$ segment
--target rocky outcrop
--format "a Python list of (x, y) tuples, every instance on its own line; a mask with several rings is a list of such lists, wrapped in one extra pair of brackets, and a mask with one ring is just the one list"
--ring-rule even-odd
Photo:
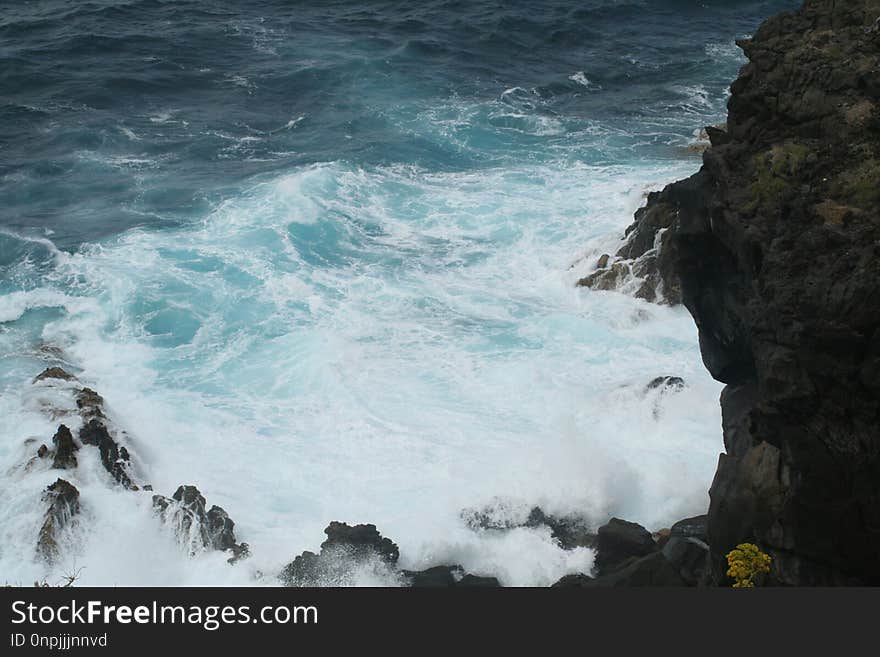
[[(55, 469), (63, 469), (74, 468), (78, 465), (75, 453), (79, 448), (75, 442), (69, 428), (64, 425), (60, 425), (52, 440), (54, 447), (54, 455), (52, 467)], [(40, 455), (40, 449), (37, 454)]]
[(153, 506), (164, 521), (173, 528), (179, 541), (192, 554), (209, 549), (231, 552), (228, 563), (233, 563), (249, 555), (248, 543), (237, 543), (234, 531), (234, 523), (223, 508), (214, 505), (206, 511), (206, 500), (195, 486), (181, 484), (170, 499), (161, 495), (154, 495), (152, 499)]
[(402, 584), (417, 588), (429, 588), (496, 587), (501, 586), (496, 578), (469, 574), (460, 566), (439, 565), (420, 571), (398, 570), (399, 549), (395, 543), (381, 534), (373, 524), (350, 525), (333, 520), (324, 531), (328, 538), (320, 545), (320, 553), (305, 551), (284, 567), (278, 577), (284, 586), (338, 586), (350, 584), (354, 575), (358, 570), (369, 569), (377, 570), (387, 577), (395, 579)]
[(58, 540), (60, 532), (70, 525), (74, 517), (78, 514), (80, 509), (79, 498), (79, 491), (71, 484), (65, 480), (59, 478), (52, 484), (48, 486), (44, 494), (44, 500), (48, 502), (48, 506), (43, 523), (40, 529), (37, 544), (37, 553), (43, 558), (50, 562), (55, 560), (59, 553)]
[(33, 383), (49, 379), (57, 379), (65, 381), (72, 381), (76, 380), (76, 377), (72, 375), (62, 368), (55, 366), (51, 367), (48, 367), (33, 379)]
[[(101, 461), (104, 467), (113, 477), (119, 483), (126, 488), (137, 489), (129, 474), (130, 456), (126, 447), (120, 445), (114, 440), (102, 418), (92, 417), (80, 428), (79, 435), (80, 441), (85, 445), (93, 445), (98, 448)], [(100, 412), (100, 405), (94, 409)]]
[(341, 585), (347, 583), (353, 572), (371, 562), (392, 571), (399, 557), (399, 550), (396, 544), (381, 535), (374, 524), (364, 524), (351, 526), (345, 523), (334, 521), (324, 530), (327, 538), (321, 545), (319, 555), (306, 550), (283, 569), (279, 576), (282, 583), (287, 586), (314, 586)]
[(755, 542), (774, 559), (769, 583), (800, 585), (880, 584), (880, 296), (880, 4), (880, 0), (808, 0), (800, 11), (771, 18), (749, 39), (738, 42), (749, 60), (732, 87), (727, 129), (708, 132), (712, 144), (698, 173), (651, 196), (628, 232), (628, 240), (617, 256), (582, 284), (603, 287), (622, 258), (670, 302), (682, 300), (697, 324), (703, 361), (713, 377), (727, 385), (721, 398), (725, 447), (711, 489), (707, 531), (712, 581), (724, 583), (724, 555), (739, 542)]
[(708, 560), (708, 548), (702, 551), (702, 561), (690, 548), (690, 534), (699, 532), (695, 529), (698, 519), (676, 523), (665, 538), (663, 550), (646, 529), (640, 525), (613, 517), (607, 524), (598, 529), (593, 577), (583, 573), (565, 576), (552, 586), (560, 588), (572, 588), (696, 586)]

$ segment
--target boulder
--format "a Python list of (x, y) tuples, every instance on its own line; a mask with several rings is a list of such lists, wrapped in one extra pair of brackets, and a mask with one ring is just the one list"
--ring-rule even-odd
[(599, 528), (597, 535), (596, 546), (595, 569), (598, 575), (605, 575), (622, 566), (628, 559), (643, 557), (657, 551), (658, 548), (650, 532), (640, 525), (613, 517), (607, 524)]

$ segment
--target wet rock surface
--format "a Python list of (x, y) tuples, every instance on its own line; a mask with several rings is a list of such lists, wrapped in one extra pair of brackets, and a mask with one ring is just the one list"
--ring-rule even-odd
[[(75, 442), (69, 428), (64, 425), (60, 425), (52, 440), (54, 447), (54, 455), (52, 467), (55, 469), (63, 469), (76, 468), (77, 464), (75, 453), (79, 448)], [(40, 450), (37, 451), (39, 456)]]
[(206, 510), (206, 499), (194, 485), (180, 485), (171, 498), (156, 494), (152, 498), (153, 507), (164, 521), (173, 528), (182, 545), (188, 548), (191, 554), (210, 549), (231, 552), (229, 563), (234, 563), (250, 554), (247, 543), (237, 543), (234, 531), (235, 524), (223, 508), (215, 505)]
[(651, 534), (641, 525), (616, 518), (612, 518), (607, 524), (600, 527), (597, 534), (595, 568), (597, 575), (604, 575), (614, 571), (630, 559), (643, 557), (657, 551), (658, 547)]
[(67, 481), (59, 478), (52, 484), (48, 486), (43, 496), (48, 505), (43, 523), (40, 529), (37, 544), (37, 553), (43, 558), (50, 562), (55, 560), (59, 555), (58, 539), (61, 531), (70, 526), (73, 519), (80, 511), (79, 492), (75, 487)]
[(875, 27), (880, 15), (879, 0), (807, 0), (802, 9), (768, 19), (751, 39), (738, 41), (749, 60), (732, 86), (727, 129), (706, 131), (711, 143), (698, 174), (651, 195), (627, 233), (627, 242), (606, 266), (581, 283), (599, 289), (609, 284), (615, 264), (649, 267), (644, 280), (656, 282), (666, 303), (683, 302), (697, 323), (703, 361), (713, 377), (727, 385), (721, 399), (725, 445), (712, 486), (706, 538), (710, 549), (710, 576), (715, 584), (725, 583), (725, 554), (740, 542), (755, 542), (774, 559), (768, 583), (799, 585), (880, 584), (880, 364), (880, 33)]
[(401, 584), (417, 588), (496, 587), (501, 586), (495, 577), (479, 576), (467, 572), (459, 565), (439, 565), (420, 571), (398, 570), (399, 549), (393, 541), (383, 536), (373, 524), (350, 525), (333, 520), (324, 531), (328, 538), (321, 544), (320, 554), (305, 551), (284, 567), (278, 578), (286, 586), (337, 586), (350, 584), (356, 571), (371, 570), (384, 577), (384, 582), (394, 578)]

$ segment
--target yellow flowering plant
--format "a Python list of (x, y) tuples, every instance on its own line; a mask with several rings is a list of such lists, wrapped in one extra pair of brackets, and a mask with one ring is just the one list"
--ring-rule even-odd
[(755, 586), (755, 578), (760, 574), (769, 572), (772, 559), (755, 545), (750, 543), (743, 543), (727, 554), (728, 569), (726, 574), (734, 581), (733, 588), (750, 588)]

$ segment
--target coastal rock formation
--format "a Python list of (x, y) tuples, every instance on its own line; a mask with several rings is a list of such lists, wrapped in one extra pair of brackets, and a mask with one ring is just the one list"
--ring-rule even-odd
[(394, 568), (399, 557), (399, 550), (396, 544), (381, 535), (374, 524), (351, 525), (333, 520), (324, 531), (328, 538), (321, 544), (319, 555), (307, 550), (298, 556), (282, 570), (279, 576), (282, 583), (287, 586), (307, 586), (338, 585), (346, 583), (354, 570), (372, 562), (390, 570)]
[(399, 549), (395, 543), (382, 535), (373, 524), (350, 525), (333, 520), (324, 531), (328, 538), (320, 545), (320, 553), (305, 551), (284, 567), (278, 577), (284, 586), (338, 586), (350, 583), (355, 572), (362, 569), (377, 570), (407, 586), (419, 588), (499, 587), (499, 581), (494, 577), (477, 576), (468, 573), (459, 565), (439, 565), (420, 571), (398, 570)]
[(58, 537), (60, 532), (70, 525), (73, 518), (78, 514), (80, 509), (79, 498), (79, 491), (71, 484), (65, 480), (59, 478), (52, 484), (48, 486), (44, 494), (44, 498), (49, 504), (39, 534), (37, 544), (37, 553), (48, 561), (54, 561), (58, 555)]
[(85, 445), (92, 445), (97, 446), (100, 454), (101, 461), (104, 467), (123, 487), (137, 490), (128, 473), (130, 458), (128, 451), (124, 446), (120, 446), (111, 436), (104, 421), (92, 416), (80, 429), (79, 433), (80, 441)]
[[(60, 425), (52, 440), (55, 447), (52, 467), (56, 469), (62, 469), (75, 468), (77, 465), (77, 460), (74, 453), (79, 449), (74, 440), (69, 428), (64, 425)], [(38, 456), (40, 454), (38, 449)]]
[(229, 551), (231, 555), (227, 562), (233, 563), (249, 555), (248, 543), (237, 543), (234, 531), (235, 524), (224, 509), (215, 505), (206, 511), (206, 499), (195, 486), (181, 484), (170, 499), (161, 495), (153, 495), (152, 502), (154, 507), (165, 522), (173, 527), (180, 542), (193, 554), (206, 549)]
[(732, 87), (727, 131), (713, 130), (700, 172), (651, 196), (627, 232), (628, 242), (611, 262), (581, 283), (596, 288), (610, 285), (611, 269), (626, 260), (625, 267), (644, 276), (667, 302), (681, 301), (696, 319), (703, 361), (713, 377), (727, 385), (722, 395), (724, 448), (711, 489), (707, 532), (713, 582), (725, 583), (725, 554), (740, 542), (755, 542), (774, 559), (769, 583), (800, 585), (880, 584), (880, 308), (880, 0), (808, 0), (801, 10), (768, 19), (751, 39), (738, 42), (749, 60)]

